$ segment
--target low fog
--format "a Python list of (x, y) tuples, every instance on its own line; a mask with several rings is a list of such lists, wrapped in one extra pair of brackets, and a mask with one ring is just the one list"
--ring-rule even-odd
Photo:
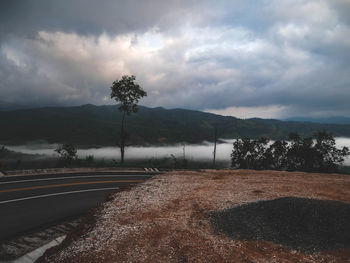
[[(168, 146), (128, 147), (126, 149), (126, 159), (149, 159), (153, 158), (158, 159), (170, 157), (173, 155), (177, 158), (183, 158), (184, 155), (188, 160), (211, 161), (213, 157), (213, 143), (204, 142), (201, 144), (179, 144)], [(114, 159), (119, 160), (120, 156), (120, 151), (118, 147), (103, 147), (99, 148), (78, 149), (78, 156), (83, 158), (92, 154), (96, 159)], [(50, 156), (57, 155), (54, 149), (59, 146), (56, 144), (31, 144), (33, 145), (11, 146), (4, 146), (7, 148), (14, 151), (30, 154), (42, 154)], [(233, 146), (232, 147), (233, 140), (228, 140), (222, 139), (223, 143), (219, 143), (217, 146), (217, 152), (216, 159), (219, 161), (230, 161), (230, 156)], [(338, 147), (346, 146), (350, 148), (350, 138), (336, 138), (336, 142)], [(346, 165), (350, 165), (350, 159), (348, 156), (344, 163)]]
[[(172, 154), (177, 158), (183, 158), (184, 154), (186, 159), (201, 160), (212, 160), (213, 156), (213, 143), (204, 142), (201, 144), (179, 144), (168, 146), (149, 146), (145, 147), (137, 146), (138, 147), (132, 146), (126, 148), (126, 158), (133, 159), (141, 159), (162, 158), (171, 157)], [(91, 155), (98, 159), (120, 159), (120, 149), (117, 147), (110, 147), (106, 147), (83, 149), (78, 149), (78, 157), (84, 157)], [(11, 146), (4, 146), (7, 148), (14, 151), (30, 154), (42, 154), (52, 156), (58, 154), (54, 151), (58, 146), (58, 144), (29, 144), (31, 145)], [(229, 161), (231, 150), (232, 152), (232, 144), (233, 140), (222, 140), (224, 143), (217, 144), (217, 160)]]

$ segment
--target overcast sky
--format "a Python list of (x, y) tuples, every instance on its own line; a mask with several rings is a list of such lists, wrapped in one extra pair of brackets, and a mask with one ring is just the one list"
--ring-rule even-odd
[(109, 88), (113, 81), (125, 74), (135, 74), (138, 82), (148, 93), (148, 97), (140, 103), (152, 107), (162, 106), (168, 108), (186, 108), (242, 117), (283, 118), (293, 116), (350, 116), (350, 0), (281, 0), (175, 1), (153, 0), (149, 1), (85, 0), (64, 1), (60, 0), (1, 0), (0, 5), (0, 101), (39, 106), (48, 105), (112, 104)]

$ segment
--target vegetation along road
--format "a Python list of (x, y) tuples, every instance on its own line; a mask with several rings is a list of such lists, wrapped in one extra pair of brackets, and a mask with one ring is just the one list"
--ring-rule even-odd
[(0, 241), (8, 239), (24, 234), (28, 233), (72, 217), (78, 216), (83, 214), (96, 205), (104, 200), (107, 193), (117, 190), (122, 186), (143, 182), (154, 174), (141, 172), (125, 173), (116, 173), (106, 172), (104, 173), (59, 174), (28, 176), (20, 176), (0, 178)]

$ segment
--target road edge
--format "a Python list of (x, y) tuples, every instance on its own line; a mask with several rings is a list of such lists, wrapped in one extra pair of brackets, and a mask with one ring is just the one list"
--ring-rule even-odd
[(56, 168), (44, 169), (22, 170), (18, 170), (6, 171), (6, 173), (0, 171), (0, 178), (5, 178), (23, 176), (49, 175), (57, 174), (67, 174), (92, 173), (96, 174), (105, 173), (121, 173), (126, 174), (124, 173), (131, 174), (139, 173), (146, 174), (157, 174), (161, 172), (156, 168), (120, 168), (120, 169), (113, 167), (106, 167), (104, 168)]
[(13, 261), (11, 262), (16, 263), (32, 263), (36, 261), (39, 258), (49, 249), (62, 243), (66, 237), (66, 235), (65, 235), (58, 237), (46, 244), (32, 251)]
[(35, 263), (40, 263), (47, 262), (46, 259), (50, 256), (57, 253), (66, 247), (79, 238), (87, 231), (95, 226), (98, 214), (101, 210), (106, 202), (110, 202), (115, 194), (120, 193), (118, 192), (128, 191), (135, 187), (135, 185), (128, 185), (123, 187), (122, 187), (117, 190), (110, 193), (106, 195), (104, 202), (100, 204), (89, 210), (88, 214), (86, 215), (76, 228), (68, 233), (63, 241), (55, 246), (48, 248), (40, 257), (36, 259)]

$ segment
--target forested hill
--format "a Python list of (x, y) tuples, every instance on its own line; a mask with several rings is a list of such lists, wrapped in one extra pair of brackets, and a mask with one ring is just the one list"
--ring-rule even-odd
[[(325, 130), (332, 132), (334, 136), (343, 136), (350, 137), (350, 125), (326, 124), (299, 122), (288, 122), (255, 118), (245, 120), (202, 112), (182, 109), (149, 108), (140, 106), (138, 113), (127, 117), (126, 122), (126, 128), (130, 135), (129, 140), (130, 144), (141, 145), (161, 143), (170, 144), (179, 142), (198, 143), (205, 140), (212, 141), (214, 136), (214, 126), (217, 125), (219, 137), (231, 139), (241, 137), (255, 138), (264, 136), (274, 139), (285, 138), (288, 133), (296, 131), (303, 135), (310, 135), (317, 130)], [(0, 144), (21, 144), (41, 140), (51, 143), (71, 143), (82, 146), (116, 145), (119, 135), (121, 115), (116, 106), (104, 106), (85, 105), (74, 107), (51, 107), (0, 112)]]

